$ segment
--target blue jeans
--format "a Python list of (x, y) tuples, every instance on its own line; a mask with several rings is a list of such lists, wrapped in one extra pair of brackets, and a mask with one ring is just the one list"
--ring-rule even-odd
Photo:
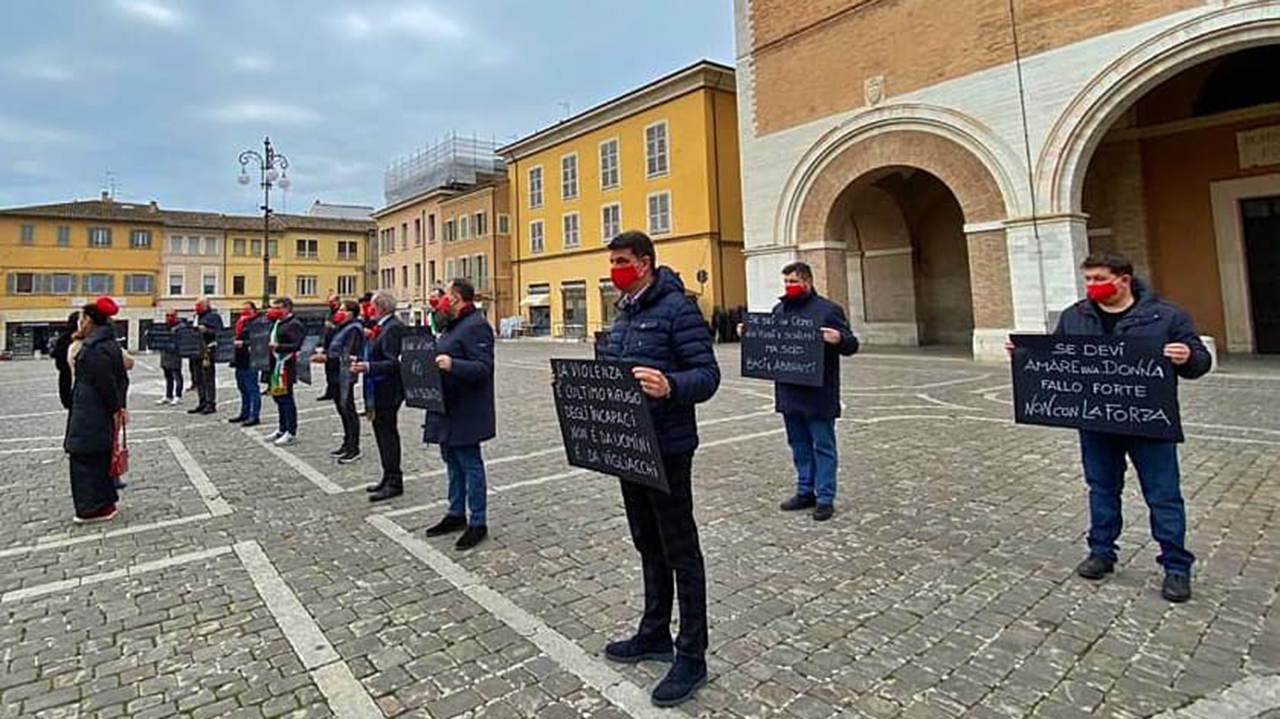
[(279, 417), (279, 430), (296, 436), (298, 429), (297, 407), (294, 395), (291, 392), (287, 394), (273, 397), (277, 405), (277, 409)]
[(468, 506), (471, 512), (469, 526), (482, 526), (487, 524), (487, 484), (485, 468), (481, 453), (480, 444), (467, 446), (441, 446), (441, 455), (447, 466), (448, 483), (449, 515), (455, 517), (466, 517), (466, 510)]
[(258, 371), (247, 369), (238, 368), (234, 371), (241, 402), (240, 416), (247, 420), (257, 420), (260, 414), (261, 406), (261, 396), (258, 385)]
[(1114, 561), (1116, 557), (1117, 543), (1123, 524), (1121, 498), (1126, 470), (1126, 456), (1131, 459), (1136, 469), (1143, 494), (1149, 509), (1151, 532), (1162, 549), (1157, 560), (1168, 573), (1189, 574), (1195, 558), (1185, 547), (1186, 520), (1185, 507), (1180, 491), (1180, 475), (1176, 443), (1120, 435), (1080, 431), (1080, 439), (1085, 478), (1089, 488), (1090, 524), (1088, 543), (1090, 554)]
[(835, 433), (835, 420), (827, 418), (809, 418), (797, 413), (785, 413), (783, 417), (787, 435), (798, 477), (797, 486), (797, 495), (806, 497), (816, 495), (817, 504), (830, 505), (835, 501), (837, 481), (838, 454)]

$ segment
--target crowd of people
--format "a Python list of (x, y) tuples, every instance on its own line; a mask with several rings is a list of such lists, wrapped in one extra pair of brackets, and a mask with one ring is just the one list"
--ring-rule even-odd
[[(672, 665), (650, 695), (656, 706), (675, 706), (691, 698), (705, 682), (708, 639), (705, 568), (694, 515), (693, 460), (699, 442), (696, 406), (714, 397), (722, 380), (710, 328), (674, 270), (659, 265), (653, 241), (641, 232), (624, 232), (608, 243), (611, 277), (621, 296), (617, 316), (599, 359), (627, 363), (647, 401), (670, 492), (621, 480), (620, 489), (630, 533), (642, 567), (644, 608), (635, 634), (607, 645), (603, 654), (615, 662), (665, 661)], [(259, 424), (263, 384), (278, 408), (278, 428), (265, 439), (283, 447), (296, 442), (298, 423), (294, 390), (300, 363), (323, 364), (327, 387), (320, 400), (333, 402), (342, 424), (342, 442), (330, 455), (344, 465), (361, 459), (358, 396), (372, 425), (381, 464), (381, 480), (368, 486), (369, 500), (378, 503), (404, 494), (398, 417), (405, 400), (400, 363), (402, 341), (409, 330), (396, 315), (395, 297), (379, 291), (358, 300), (330, 298), (327, 331), (312, 355), (302, 358), (305, 333), (288, 298), (277, 298), (263, 316), (247, 301), (234, 322), (234, 366), (241, 410), (230, 422), (249, 427)], [(475, 287), (463, 279), (431, 294), (425, 330), (435, 335), (445, 411), (425, 413), (423, 442), (437, 445), (446, 466), (448, 507), (443, 517), (425, 532), (430, 538), (461, 532), (455, 548), (469, 550), (487, 538), (487, 479), (481, 445), (496, 436), (494, 332), (476, 305)], [(116, 515), (120, 438), (127, 421), (128, 355), (120, 349), (110, 322), (117, 309), (108, 297), (86, 305), (54, 352), (60, 371), (59, 393), (69, 410), (65, 448), (71, 459), (71, 482), (77, 522), (104, 521)], [(775, 384), (775, 409), (781, 414), (795, 470), (795, 489), (779, 508), (785, 512), (809, 511), (813, 520), (825, 523), (834, 517), (839, 463), (835, 425), (842, 411), (839, 358), (857, 353), (859, 344), (840, 305), (818, 295), (809, 266), (799, 261), (782, 268), (784, 293), (771, 312), (808, 318), (819, 328), (826, 355), (822, 385)], [(1177, 603), (1190, 598), (1191, 553), (1185, 548), (1185, 510), (1180, 492), (1176, 444), (1081, 430), (1080, 439), (1090, 507), (1089, 556), (1076, 570), (1082, 578), (1098, 580), (1114, 570), (1126, 456), (1136, 465), (1165, 570), (1164, 598)], [(1182, 378), (1195, 378), (1208, 371), (1211, 361), (1184, 311), (1160, 300), (1133, 277), (1133, 267), (1120, 256), (1090, 256), (1083, 265), (1086, 298), (1064, 312), (1056, 333), (1078, 335), (1130, 335), (1162, 338), (1168, 360)], [(215, 354), (221, 321), (206, 301), (196, 307), (203, 352), (190, 367), (201, 402), (192, 412), (216, 412)], [(162, 354), (167, 403), (176, 403), (182, 396), (181, 359), (168, 351)], [(269, 366), (254, 365), (250, 337), (266, 331)], [(673, 607), (679, 607), (679, 634), (671, 637)], [(174, 328), (185, 322), (170, 313), (165, 322)]]

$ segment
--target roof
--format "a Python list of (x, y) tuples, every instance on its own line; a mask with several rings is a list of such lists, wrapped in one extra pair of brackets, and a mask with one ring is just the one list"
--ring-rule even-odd
[[(237, 231), (260, 231), (263, 226), (262, 216), (231, 215), (209, 212), (162, 209), (154, 202), (145, 204), (127, 203), (100, 199), (0, 209), (0, 216), (17, 216), (62, 219), (97, 219), (144, 224), (156, 224), (168, 227)], [(308, 215), (272, 214), (270, 228), (274, 231), (305, 230), (365, 233), (373, 230), (375, 226), (371, 219), (347, 219)]]
[(326, 203), (316, 200), (306, 214), (312, 217), (324, 217), (338, 219), (347, 219), (366, 220), (371, 218), (375, 208), (370, 206), (347, 204), (338, 204)]
[(736, 93), (735, 69), (709, 60), (701, 60), (624, 94), (597, 105), (587, 110), (500, 148), (496, 151), (511, 160), (517, 160), (542, 151), (701, 88), (711, 88)]

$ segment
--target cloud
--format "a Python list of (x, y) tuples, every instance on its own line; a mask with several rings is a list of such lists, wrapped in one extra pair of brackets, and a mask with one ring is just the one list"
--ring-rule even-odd
[(332, 18), (331, 23), (343, 34), (352, 40), (363, 40), (377, 36), (399, 34), (426, 40), (459, 42), (471, 37), (471, 31), (459, 20), (429, 5), (416, 4), (379, 9), (347, 10)]
[(321, 119), (319, 115), (310, 109), (286, 103), (268, 103), (256, 101), (235, 101), (213, 108), (211, 115), (217, 121), (228, 124), (259, 123), (272, 123), (282, 125), (298, 125), (313, 124)]
[(248, 72), (265, 72), (271, 70), (275, 65), (274, 61), (269, 57), (258, 55), (237, 55), (233, 61), (233, 65), (236, 69)]
[(30, 124), (0, 116), (0, 144), (31, 145), (65, 145), (78, 143), (82, 138), (74, 133), (51, 127)]
[(45, 174), (43, 166), (39, 161), (28, 159), (15, 159), (10, 164), (10, 170), (17, 174), (29, 176), (41, 176)]
[(169, 29), (173, 29), (181, 26), (186, 23), (186, 18), (179, 12), (155, 0), (117, 0), (116, 5), (118, 9), (135, 19), (154, 26)]

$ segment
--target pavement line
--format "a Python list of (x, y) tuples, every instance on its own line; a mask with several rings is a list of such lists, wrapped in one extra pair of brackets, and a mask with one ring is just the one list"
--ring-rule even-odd
[(8, 603), (58, 593), (72, 589), (118, 579), (127, 578), (184, 564), (203, 561), (230, 553), (232, 549), (228, 545), (136, 564), (124, 569), (114, 570), (85, 577), (64, 580), (11, 591), (0, 597), (0, 603)]
[(1217, 719), (1223, 717), (1257, 717), (1271, 710), (1280, 708), (1280, 675), (1247, 677), (1234, 683), (1215, 696), (1202, 698), (1189, 705), (1156, 715), (1154, 719)]
[(39, 551), (62, 548), (124, 536), (189, 524), (213, 518), (208, 512), (195, 515), (131, 526), (113, 530), (99, 531), (79, 536), (60, 539), (39, 540), (34, 544), (8, 548), (0, 550), (0, 558), (4, 558)]
[(253, 540), (235, 543), (234, 551), (249, 574), (255, 588), (288, 641), (326, 698), (331, 709), (339, 717), (363, 718), (385, 716), (327, 639), (319, 625), (288, 586), (260, 545)]
[(228, 502), (221, 496), (219, 491), (181, 441), (174, 437), (168, 437), (164, 440), (208, 508), (212, 516), (222, 516), (232, 513), (232, 509)]
[[(542, 477), (489, 488), (490, 494), (501, 494), (505, 492), (528, 487), (541, 485), (590, 473), (585, 469), (575, 469), (568, 471)], [(448, 505), (446, 499), (421, 505), (417, 505), (378, 513), (377, 516), (395, 517), (419, 512)]]
[(295, 455), (270, 443), (251, 428), (242, 428), (241, 431), (267, 450), (293, 468), (327, 494), (340, 494), (347, 490), (331, 480), (325, 475)]
[(616, 671), (587, 653), (574, 642), (484, 583), (481, 579), (424, 541), (415, 537), (386, 516), (371, 516), (365, 520), (500, 621), (532, 643), (559, 665), (599, 692), (603, 697), (627, 715), (644, 719), (670, 719), (674, 712), (653, 707), (647, 693)]

